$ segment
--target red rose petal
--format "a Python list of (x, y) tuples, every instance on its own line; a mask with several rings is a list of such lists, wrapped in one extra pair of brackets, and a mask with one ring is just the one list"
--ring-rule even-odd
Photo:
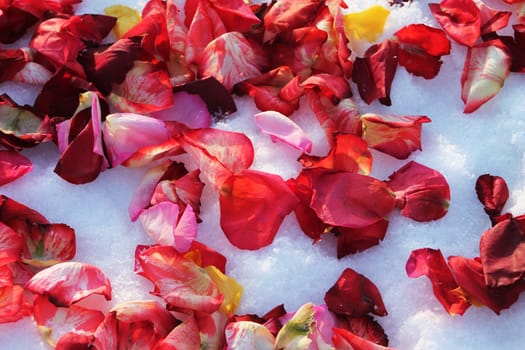
[(69, 306), (93, 294), (102, 294), (107, 300), (111, 300), (111, 288), (109, 280), (101, 270), (94, 266), (88, 264), (77, 262), (64, 262), (52, 266), (37, 273), (26, 283), (25, 288), (37, 294), (43, 295), (47, 295), (52, 302), (58, 306)]
[(509, 197), (509, 190), (505, 181), (502, 177), (497, 176), (493, 176), (489, 174), (485, 174), (480, 176), (479, 176), (476, 182), (476, 191), (479, 201), (483, 204), (485, 212), (491, 217), (499, 216)]
[(429, 8), (436, 19), (443, 28), (454, 40), (463, 45), (471, 47), (475, 44), (479, 37), (481, 32), (481, 16), (480, 11), (473, 0), (444, 0), (437, 4), (433, 3), (429, 4)]

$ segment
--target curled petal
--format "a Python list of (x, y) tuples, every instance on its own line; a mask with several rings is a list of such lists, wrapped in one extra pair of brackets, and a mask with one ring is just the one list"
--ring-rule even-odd
[(76, 242), (74, 229), (64, 224), (37, 224), (35, 223), (31, 225), (29, 232), (25, 233), (26, 243), (28, 251), (23, 257), (23, 262), (35, 267), (46, 267), (74, 258), (76, 251)]
[(191, 313), (184, 321), (172, 329), (168, 335), (157, 343), (153, 350), (178, 350), (183, 348), (186, 349), (196, 349), (201, 348), (201, 341), (198, 324), (194, 316)]
[(220, 224), (229, 241), (238, 248), (254, 250), (271, 244), (283, 220), (294, 208), (298, 203), (298, 199), (279, 176), (252, 170), (246, 170), (238, 174), (230, 176), (221, 186), (219, 195), (220, 211)]
[(389, 176), (388, 184), (395, 193), (396, 199), (396, 206), (401, 210), (401, 214), (414, 220), (419, 221), (425, 221), (436, 220), (444, 216), (448, 210), (450, 199), (450, 189), (448, 183), (443, 175), (437, 171), (413, 161), (411, 161)]
[(198, 265), (202, 267), (214, 266), (220, 270), (224, 275), (225, 273), (226, 258), (223, 255), (209, 247), (204, 244), (197, 241), (193, 241), (189, 250), (183, 256), (193, 261)]
[(471, 47), (475, 44), (479, 37), (481, 32), (481, 16), (480, 11), (473, 0), (442, 0), (439, 4), (433, 3), (429, 4), (429, 7), (432, 13), (438, 22), (443, 28), (454, 40), (463, 45)]
[(212, 280), (219, 289), (221, 293), (224, 297), (224, 299), (219, 310), (228, 317), (234, 315), (237, 308), (239, 306), (243, 290), (242, 286), (238, 284), (235, 279), (222, 273), (218, 268), (212, 265), (204, 267), (204, 268)]
[(278, 112), (268, 111), (255, 114), (255, 123), (263, 133), (269, 134), (272, 138), (273, 141), (278, 140), (282, 141), (303, 152), (307, 153), (311, 152), (312, 146), (312, 142), (304, 131), (294, 122), (289, 118)]
[(361, 116), (363, 123), (363, 132), (362, 137), (367, 142), (370, 147), (393, 156), (399, 159), (406, 159), (414, 150), (421, 150), (421, 131), (423, 123), (427, 123), (431, 121), (427, 116), (404, 116), (386, 115), (370, 114), (368, 113)]
[(166, 121), (174, 121), (182, 123), (192, 129), (205, 128), (211, 126), (211, 116), (203, 99), (198, 95), (194, 94), (190, 94), (184, 91), (180, 91), (175, 93), (173, 97), (174, 101), (172, 108), (167, 109), (153, 113), (151, 115), (155, 118)]
[(489, 174), (485, 174), (478, 177), (475, 187), (478, 199), (483, 204), (485, 212), (491, 217), (499, 216), (509, 197), (509, 190), (505, 181), (502, 177), (497, 176), (493, 176)]
[(461, 315), (469, 308), (471, 304), (464, 293), (462, 293), (440, 250), (428, 248), (423, 248), (412, 251), (406, 263), (406, 271), (408, 276), (412, 278), (417, 278), (424, 275), (429, 278), (432, 284), (433, 292), (435, 296), (449, 314), (454, 315), (458, 314)]
[(368, 104), (377, 99), (383, 104), (388, 106), (391, 105), (390, 94), (391, 87), (397, 67), (398, 61), (398, 43), (388, 39), (379, 44), (374, 45), (367, 50), (363, 58), (357, 57), (354, 63), (352, 75), (352, 79), (358, 86), (359, 93), (362, 99)]
[(318, 0), (297, 1), (291, 0), (282, 0), (273, 4), (264, 17), (264, 26), (265, 30), (264, 37), (264, 41), (272, 41), (279, 33), (293, 29), (303, 27), (312, 20), (317, 13), (322, 5), (322, 1)]
[(26, 283), (25, 288), (37, 294), (46, 295), (56, 306), (69, 306), (93, 294), (102, 294), (107, 300), (111, 300), (111, 288), (109, 280), (101, 270), (94, 266), (88, 264), (77, 262), (64, 262), (52, 266), (41, 271), (36, 274)]
[(379, 316), (384, 316), (388, 314), (379, 291), (375, 284), (363, 275), (358, 273), (350, 268), (346, 268), (336, 282), (326, 293), (324, 299), (329, 309), (335, 313), (341, 315), (355, 317), (360, 317), (372, 313)]
[(462, 90), (462, 99), (465, 104), (464, 113), (472, 113), (482, 105), (496, 95), (503, 86), (505, 79), (509, 76), (511, 65), (511, 58), (507, 48), (498, 40), (483, 43), (469, 48), (463, 69), (461, 78)]
[(92, 334), (97, 328), (100, 323), (104, 320), (104, 316), (101, 311), (88, 309), (80, 306), (74, 305), (67, 307), (57, 307), (44, 296), (38, 296), (34, 303), (34, 320), (37, 325), (43, 339), (52, 346), (55, 346), (62, 336), (70, 333), (77, 334)]
[(394, 208), (394, 199), (393, 195), (386, 184), (374, 178), (354, 173), (327, 171), (323, 170), (312, 173), (312, 183), (313, 193), (310, 205), (321, 220), (330, 225), (352, 228), (363, 228), (373, 224), (385, 218)]

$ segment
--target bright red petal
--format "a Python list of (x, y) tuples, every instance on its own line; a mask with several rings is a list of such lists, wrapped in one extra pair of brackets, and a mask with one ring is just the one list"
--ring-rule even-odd
[(298, 203), (298, 199), (279, 176), (262, 172), (250, 170), (246, 170), (238, 174), (230, 176), (221, 186), (219, 194), (220, 212), (220, 224), (230, 242), (238, 248), (254, 250), (271, 244), (283, 220), (295, 207)]
[(190, 259), (202, 267), (210, 266), (214, 266), (220, 270), (224, 275), (225, 273), (226, 258), (223, 255), (209, 247), (204, 244), (197, 241), (193, 241), (189, 250), (183, 256)]
[(326, 293), (324, 299), (329, 309), (335, 313), (344, 316), (359, 317), (368, 315), (370, 313), (381, 316), (387, 315), (386, 309), (379, 291), (373, 282), (364, 276), (347, 267), (336, 282)]
[(305, 168), (321, 168), (344, 171), (366, 175), (370, 173), (372, 167), (373, 159), (366, 142), (360, 137), (350, 134), (337, 134), (334, 141), (334, 145), (325, 157), (310, 156), (304, 154), (298, 159)]
[(501, 221), (496, 224), (482, 235), (480, 241), (480, 256), (486, 283), (492, 287), (498, 287), (510, 285), (520, 280), (525, 274), (525, 215)]
[(491, 217), (499, 216), (509, 197), (509, 190), (505, 181), (502, 177), (497, 176), (493, 176), (489, 174), (485, 174), (480, 176), (479, 176), (476, 182), (476, 191), (479, 201), (483, 204), (485, 212)]
[(10, 227), (1, 222), (0, 223), (0, 266), (13, 262), (20, 261), (24, 245), (23, 237), (15, 231)]
[(399, 41), (399, 64), (405, 67), (411, 73), (417, 76), (422, 76), (427, 79), (433, 79), (438, 73), (442, 64), (441, 57), (450, 53), (450, 43), (443, 31), (423, 24), (411, 24), (394, 33), (394, 40)]
[(436, 19), (443, 28), (454, 40), (463, 45), (470, 47), (474, 45), (480, 36), (481, 30), (481, 16), (480, 11), (473, 0), (444, 0), (437, 4), (433, 3), (429, 4), (429, 8)]
[(345, 321), (344, 328), (348, 330), (354, 334), (359, 337), (367, 340), (373, 343), (383, 346), (388, 346), (388, 337), (385, 333), (384, 329), (379, 323), (374, 320), (372, 316), (365, 316), (361, 317), (348, 317), (343, 321)]
[(333, 336), (332, 340), (335, 347), (339, 350), (393, 350), (395, 349), (379, 345), (358, 336), (347, 330), (339, 328), (333, 328)]
[(394, 198), (393, 194), (385, 183), (374, 178), (356, 173), (328, 171), (315, 171), (312, 175), (312, 183), (313, 193), (310, 206), (317, 214), (320, 219), (326, 223), (332, 225), (358, 229), (369, 226), (383, 219), (391, 212), (394, 207)]
[(414, 161), (410, 161), (405, 165), (389, 176), (388, 184), (395, 193), (396, 197), (396, 206), (401, 210), (401, 214), (414, 220), (419, 221), (425, 221), (436, 220), (444, 216), (448, 210), (450, 199), (450, 188), (445, 178), (442, 174), (435, 170), (422, 165)]
[(432, 284), (433, 292), (435, 296), (449, 314), (454, 315), (458, 314), (461, 315), (469, 308), (471, 304), (465, 295), (461, 291), (440, 250), (425, 248), (413, 250), (406, 264), (406, 271), (408, 276), (412, 278), (417, 278), (424, 275), (428, 277)]
[(111, 288), (109, 280), (103, 272), (94, 266), (88, 264), (77, 262), (63, 262), (50, 267), (35, 274), (25, 286), (25, 288), (37, 294), (43, 295), (47, 295), (52, 302), (58, 306), (69, 306), (93, 294), (102, 294), (107, 300), (111, 300)]
[(363, 132), (362, 137), (367, 142), (370, 147), (399, 159), (407, 159), (414, 150), (421, 150), (421, 134), (422, 124), (430, 122), (430, 118), (423, 116), (402, 116), (371, 114), (362, 114), (361, 119), (363, 123)]
[(32, 311), (32, 305), (25, 299), (23, 286), (15, 285), (13, 286), (8, 286), (0, 287), (0, 324), (3, 323), (15, 322), (24, 317), (31, 315)]

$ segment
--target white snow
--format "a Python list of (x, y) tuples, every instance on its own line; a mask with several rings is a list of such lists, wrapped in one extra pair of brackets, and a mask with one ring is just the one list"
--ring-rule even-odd
[[(464, 316), (449, 316), (432, 294), (430, 282), (424, 278), (409, 280), (403, 267), (412, 249), (424, 247), (440, 248), (445, 256), (458, 255), (473, 257), (479, 254), (479, 237), (491, 225), (474, 193), (475, 178), (484, 173), (503, 176), (508, 183), (511, 194), (505, 210), (517, 215), (525, 212), (525, 76), (512, 73), (499, 94), (473, 114), (465, 115), (460, 97), (460, 77), (466, 50), (453, 42), (451, 55), (444, 57), (441, 72), (435, 79), (428, 80), (410, 75), (402, 67), (398, 68), (392, 88), (392, 106), (386, 107), (376, 103), (367, 106), (356, 97), (362, 112), (416, 115), (427, 115), (433, 121), (423, 126), (423, 151), (414, 153), (410, 158), (442, 172), (450, 183), (452, 199), (449, 212), (442, 220), (419, 224), (394, 212), (390, 217), (390, 226), (385, 239), (379, 246), (340, 260), (335, 257), (335, 239), (329, 238), (315, 245), (301, 232), (293, 215), (286, 218), (273, 244), (257, 251), (240, 251), (227, 241), (219, 226), (217, 193), (208, 185), (204, 193), (198, 239), (224, 254), (228, 259), (227, 270), (245, 289), (238, 313), (264, 313), (282, 302), (290, 312), (307, 302), (323, 303), (323, 296), (347, 266), (370, 278), (380, 288), (389, 316), (377, 318), (389, 337), (391, 347), (402, 349), (521, 349), (525, 341), (525, 296), (498, 317), (490, 309), (471, 307)], [(77, 186), (69, 184), (52, 172), (59, 155), (54, 144), (46, 144), (22, 152), (34, 162), (34, 171), (19, 180), (0, 189), (1, 193), (37, 210), (53, 222), (63, 222), (76, 229), (78, 251), (75, 260), (95, 264), (109, 276), (113, 289), (113, 300), (105, 308), (120, 302), (144, 298), (153, 299), (148, 293), (152, 288), (150, 283), (133, 273), (133, 254), (136, 245), (152, 243), (139, 224), (130, 222), (127, 209), (132, 194), (146, 169), (117, 168), (103, 173), (93, 183)], [(216, 127), (245, 132), (254, 143), (256, 151), (254, 168), (281, 175), (286, 179), (297, 175), (301, 166), (295, 161), (300, 152), (282, 143), (274, 143), (255, 126), (252, 115), (257, 112), (249, 97), (236, 98), (239, 111)], [(0, 349), (47, 349), (31, 319), (27, 318), (16, 323), (0, 325)], [(386, 37), (408, 23), (425, 23), (437, 26), (429, 12), (426, 1), (415, 1), (391, 12), (385, 31)], [(314, 143), (313, 154), (322, 155), (329, 147), (305, 101), (292, 118), (308, 133)], [(374, 151), (374, 175), (382, 180), (405, 163)], [(10, 83), (0, 84), (0, 93), (8, 93), (19, 103), (32, 103), (36, 93), (31, 87)], [(86, 0), (76, 8), (83, 13), (95, 13), (112, 3), (121, 3), (140, 9), (146, 1), (123, 0), (102, 2), (93, 0)], [(359, 0), (358, 7), (382, 2)], [(503, 8), (503, 2), (489, 5)], [(356, 85), (352, 84), (353, 92), (357, 95)]]

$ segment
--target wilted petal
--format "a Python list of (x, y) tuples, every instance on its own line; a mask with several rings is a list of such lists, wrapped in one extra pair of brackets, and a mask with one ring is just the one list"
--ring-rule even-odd
[(218, 310), (223, 301), (223, 297), (217, 287), (206, 272), (191, 260), (185, 258), (176, 251), (175, 248), (168, 246), (155, 246), (144, 250), (137, 253), (137, 263), (140, 267), (139, 274), (147, 278), (155, 284), (155, 290), (151, 293), (162, 297), (168, 304), (172, 308), (184, 310), (193, 310), (206, 312), (210, 313)]
[(525, 274), (525, 215), (519, 217), (507, 219), (497, 223), (482, 235), (480, 241), (480, 256), (486, 283), (488, 285), (492, 287), (498, 287), (510, 285), (521, 279)]
[(59, 339), (64, 335), (68, 333), (83, 334), (88, 334), (93, 333), (104, 319), (104, 315), (101, 311), (88, 309), (80, 306), (74, 305), (67, 307), (58, 307), (49, 301), (47, 297), (43, 296), (39, 296), (35, 299), (34, 306), (34, 319), (43, 339), (52, 346), (55, 346)]
[(388, 184), (395, 193), (396, 199), (396, 206), (401, 210), (401, 214), (414, 220), (419, 221), (425, 221), (436, 220), (444, 216), (448, 210), (450, 199), (450, 189), (448, 183), (443, 175), (437, 171), (413, 161), (411, 161), (389, 176)]
[(483, 204), (485, 212), (491, 217), (499, 216), (509, 197), (509, 190), (505, 181), (502, 177), (497, 176), (493, 176), (489, 174), (485, 174), (480, 176), (479, 176), (476, 182), (476, 191), (479, 201)]
[(393, 194), (385, 183), (374, 178), (356, 173), (328, 171), (325, 170), (312, 172), (312, 183), (313, 193), (310, 205), (322, 221), (331, 225), (353, 228), (362, 228), (373, 224), (383, 219), (391, 212), (394, 207), (394, 199)]
[(271, 244), (283, 220), (294, 208), (298, 203), (298, 199), (279, 176), (262, 172), (250, 170), (246, 170), (231, 176), (221, 185), (219, 194), (220, 212), (220, 224), (229, 241), (238, 248), (254, 250)]
[(213, 77), (223, 84), (228, 91), (232, 91), (234, 85), (239, 82), (260, 75), (267, 63), (265, 54), (261, 47), (254, 43), (249, 41), (239, 32), (228, 32), (211, 41), (205, 48), (200, 59), (199, 68), (199, 77)]
[(225, 330), (227, 346), (226, 347), (227, 350), (273, 350), (274, 348), (275, 338), (266, 327), (261, 324), (250, 321), (239, 321), (228, 324)]
[(461, 290), (446, 262), (440, 250), (425, 248), (412, 251), (406, 263), (406, 271), (408, 276), (412, 278), (417, 278), (424, 275), (429, 278), (432, 284), (433, 292), (435, 296), (449, 314), (454, 315), (458, 314), (461, 315), (469, 308), (471, 304), (464, 293)]
[(43, 295), (47, 295), (52, 302), (58, 306), (69, 306), (93, 294), (102, 294), (107, 300), (111, 300), (111, 288), (109, 280), (101, 270), (94, 266), (88, 264), (77, 262), (63, 262), (45, 269), (35, 274), (25, 286), (25, 288), (37, 294)]
[(511, 58), (507, 48), (498, 40), (483, 43), (469, 48), (463, 69), (461, 78), (462, 90), (462, 99), (465, 104), (464, 113), (472, 113), (482, 105), (496, 95), (503, 86), (505, 80), (508, 76), (510, 72), (511, 62)]
[(169, 135), (165, 123), (157, 119), (142, 115), (130, 113), (121, 113), (117, 114), (111, 114), (106, 117), (106, 121), (104, 127), (104, 141), (113, 167), (117, 166), (129, 158), (136, 152), (142, 148), (161, 144), (169, 140)]
[(304, 131), (294, 122), (289, 118), (278, 112), (272, 111), (268, 111), (255, 114), (255, 123), (263, 133), (269, 134), (272, 138), (273, 141), (278, 140), (282, 141), (299, 150), (305, 153), (311, 152), (312, 146), (312, 142)]
[(430, 118), (423, 116), (405, 116), (383, 115), (367, 113), (362, 115), (361, 119), (363, 123), (363, 132), (362, 136), (369, 146), (399, 159), (407, 159), (414, 150), (421, 150), (421, 134), (422, 124), (430, 122)]
[(326, 293), (324, 299), (326, 304), (330, 310), (337, 314), (346, 316), (359, 317), (364, 316), (370, 313), (381, 316), (387, 315), (386, 309), (379, 291), (373, 282), (364, 276), (349, 268), (346, 268), (336, 282)]

